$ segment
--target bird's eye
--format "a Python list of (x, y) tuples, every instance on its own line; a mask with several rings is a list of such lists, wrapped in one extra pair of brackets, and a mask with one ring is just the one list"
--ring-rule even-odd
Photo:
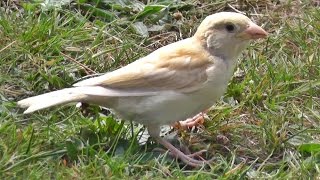
[(228, 32), (232, 32), (236, 29), (235, 25), (231, 24), (226, 24), (225, 28)]

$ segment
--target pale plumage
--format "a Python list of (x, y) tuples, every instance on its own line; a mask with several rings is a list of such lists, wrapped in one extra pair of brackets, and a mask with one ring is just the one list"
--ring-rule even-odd
[(256, 39), (266, 37), (267, 33), (260, 27), (255, 24), (247, 17), (238, 13), (222, 12), (207, 17), (201, 24), (193, 37), (165, 46), (142, 58), (122, 68), (98, 77), (92, 78), (76, 83), (73, 88), (68, 88), (18, 101), (18, 105), (27, 109), (24, 113), (31, 113), (31, 112), (52, 106), (72, 102), (84, 102), (97, 104), (112, 109), (121, 117), (127, 120), (132, 120), (143, 124), (148, 127), (149, 134), (166, 147), (176, 156), (188, 164), (194, 166), (201, 165), (207, 161), (196, 160), (178, 150), (168, 142), (159, 137), (159, 129), (161, 125), (168, 124), (191, 117), (213, 105), (216, 100), (223, 94), (236, 64), (236, 59), (251, 39)]

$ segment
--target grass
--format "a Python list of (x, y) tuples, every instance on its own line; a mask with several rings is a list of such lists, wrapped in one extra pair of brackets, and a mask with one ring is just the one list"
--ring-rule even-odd
[[(320, 105), (320, 52), (319, 48), (320, 36), (320, 12), (316, 2), (310, 1), (300, 2), (290, 1), (277, 4), (271, 1), (243, 1), (252, 3), (239, 5), (235, 0), (228, 6), (222, 1), (204, 1), (200, 8), (180, 9), (186, 23), (181, 23), (173, 18), (166, 20), (167, 28), (151, 33), (145, 38), (131, 26), (136, 20), (121, 18), (106, 22), (101, 18), (94, 18), (98, 14), (81, 13), (70, 8), (56, 10), (40, 11), (38, 7), (24, 12), (16, 11), (8, 11), (9, 7), (3, 7), (0, 11), (0, 162), (0, 176), (7, 179), (38, 179), (42, 178), (61, 179), (87, 179), (126, 178), (145, 179), (149, 178), (208, 179), (316, 179), (320, 177), (319, 163), (320, 142), (319, 115)], [(118, 119), (110, 114), (104, 115), (99, 107), (90, 107), (90, 113), (81, 113), (79, 109), (73, 106), (56, 107), (29, 115), (22, 115), (22, 110), (16, 107), (16, 101), (30, 96), (67, 87), (83, 76), (111, 71), (151, 52), (156, 48), (191, 35), (202, 18), (207, 14), (222, 10), (226, 7), (236, 7), (247, 12), (256, 12), (265, 15), (253, 17), (271, 33), (268, 39), (252, 44), (239, 60), (238, 68), (224, 96), (208, 113), (210, 120), (205, 121), (205, 127), (189, 131), (177, 130), (181, 142), (188, 144), (192, 150), (204, 148), (208, 149), (207, 157), (214, 157), (214, 162), (209, 167), (198, 169), (187, 168), (162, 154), (154, 153), (152, 149), (158, 146), (150, 141), (143, 145), (139, 145), (138, 139), (143, 128), (136, 124), (132, 127), (130, 123)], [(167, 12), (168, 17), (172, 17), (177, 10), (173, 9)], [(149, 25), (157, 24), (145, 18), (143, 22)], [(196, 1), (188, 1), (191, 5), (196, 6)]]

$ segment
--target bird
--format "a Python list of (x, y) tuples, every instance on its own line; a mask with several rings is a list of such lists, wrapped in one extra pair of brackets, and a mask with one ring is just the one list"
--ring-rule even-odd
[(164, 46), (137, 60), (123, 67), (96, 77), (89, 78), (76, 83), (71, 87), (31, 97), (18, 101), (17, 105), (22, 108), (28, 108), (23, 112), (26, 114), (53, 106), (80, 102), (99, 105), (112, 110), (119, 117), (125, 120), (132, 121), (142, 124), (147, 128), (149, 135), (166, 148), (175, 158), (179, 159), (187, 165), (196, 167), (208, 164), (209, 160), (203, 160), (195, 159), (192, 155), (184, 153), (172, 145), (168, 140), (164, 139), (159, 135), (161, 126), (172, 124), (180, 120), (186, 119), (195, 116), (211, 107), (224, 93), (232, 76), (237, 63), (238, 58), (250, 43), (251, 40), (255, 40), (268, 37), (268, 33), (244, 14), (233, 12), (219, 12), (207, 16), (200, 24), (193, 36)]

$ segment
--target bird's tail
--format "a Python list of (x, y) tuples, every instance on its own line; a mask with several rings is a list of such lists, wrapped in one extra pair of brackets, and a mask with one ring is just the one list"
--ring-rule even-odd
[(28, 98), (22, 100), (17, 103), (19, 107), (26, 108), (28, 109), (23, 113), (25, 114), (33, 112), (39, 110), (47, 108), (52, 106), (70, 103), (71, 102), (80, 102), (86, 100), (87, 97), (88, 99), (88, 95), (83, 91), (83, 88), (79, 87), (76, 87), (72, 88), (68, 88), (51, 92), (36, 96)]

